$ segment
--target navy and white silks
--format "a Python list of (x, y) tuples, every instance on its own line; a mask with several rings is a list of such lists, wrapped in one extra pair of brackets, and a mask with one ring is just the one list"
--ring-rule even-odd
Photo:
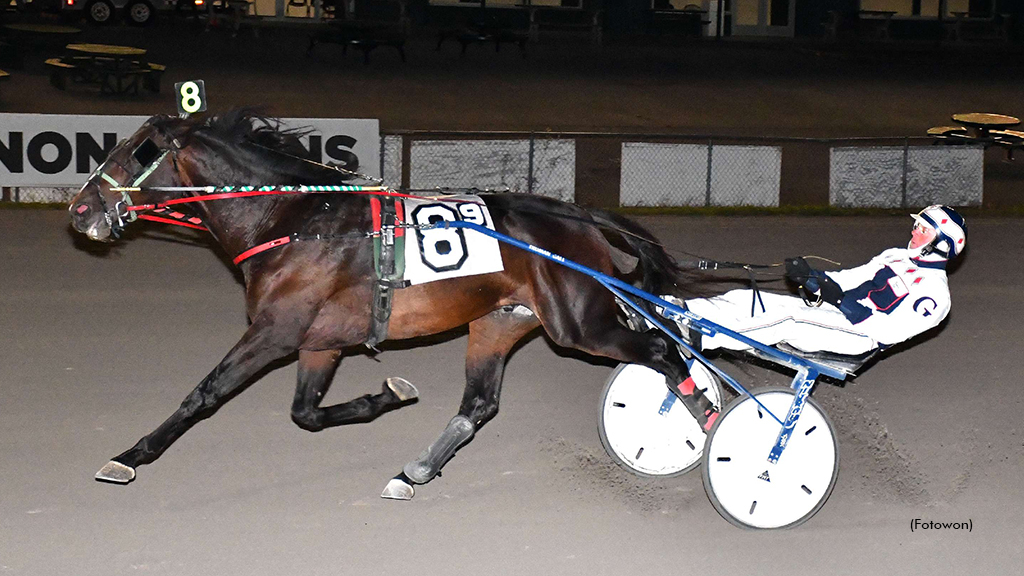
[[(752, 290), (732, 290), (720, 296), (687, 300), (686, 306), (696, 314), (766, 345), (784, 342), (805, 352), (824, 351), (854, 355), (901, 342), (936, 326), (947, 316), (951, 304), (944, 262), (927, 262), (914, 259), (907, 248), (892, 248), (881, 253), (866, 264), (850, 269), (823, 273), (837, 283), (844, 292), (840, 308), (827, 304), (810, 308), (798, 297), (761, 292), (765, 310), (758, 303), (751, 317)], [(722, 347), (735, 350), (747, 349), (746, 345), (720, 334), (713, 337), (704, 336), (702, 344), (705, 350)]]

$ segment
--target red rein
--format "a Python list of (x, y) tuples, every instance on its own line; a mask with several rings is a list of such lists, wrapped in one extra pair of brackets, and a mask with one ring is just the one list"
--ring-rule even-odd
[[(414, 199), (429, 199), (429, 197), (399, 193), (392, 191), (361, 191), (357, 190), (343, 191), (297, 191), (273, 189), (275, 190), (256, 190), (213, 194), (175, 199), (153, 204), (132, 205), (127, 207), (128, 212), (154, 211), (164, 213), (173, 218), (168, 218), (147, 214), (139, 214), (138, 219), (161, 223), (181, 226), (201, 230), (208, 230), (202, 225), (202, 219), (194, 217), (187, 217), (179, 212), (169, 211), (168, 207), (175, 205), (188, 203), (237, 198), (276, 195), (311, 194), (324, 193), (366, 195), (373, 196), (385, 196)], [(233, 259), (233, 263), (237, 266), (243, 261), (255, 255), (291, 242), (291, 236), (285, 236), (255, 246), (241, 253)], [(375, 222), (377, 228), (379, 224)]]

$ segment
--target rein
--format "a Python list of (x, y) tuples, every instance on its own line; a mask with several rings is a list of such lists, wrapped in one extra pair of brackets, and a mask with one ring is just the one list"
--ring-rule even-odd
[[(182, 226), (205, 231), (201, 219), (170, 210), (170, 206), (218, 200), (266, 196), (312, 194), (345, 194), (379, 196), (424, 200), (445, 199), (456, 202), (475, 203), (471, 200), (456, 199), (446, 195), (434, 195), (430, 196), (402, 193), (383, 186), (340, 185), (292, 186), (245, 186), (165, 187), (115, 186), (110, 189), (127, 197), (130, 192), (152, 191), (157, 192), (206, 192), (206, 196), (192, 196), (155, 203), (125, 206), (125, 212), (135, 218), (166, 224)], [(325, 240), (337, 238), (374, 237), (378, 232), (335, 235), (305, 235), (294, 233), (249, 248), (233, 259), (235, 265), (265, 251), (298, 241), (309, 240)], [(160, 212), (169, 217), (134, 213), (146, 211)], [(403, 228), (427, 228), (413, 225), (402, 225)]]
[[(120, 193), (130, 202), (129, 193), (145, 191), (175, 193), (199, 192), (207, 195), (177, 198), (161, 202), (123, 206), (129, 221), (137, 219), (204, 230), (201, 219), (170, 210), (171, 206), (200, 202), (230, 199), (282, 195), (323, 194), (349, 194), (425, 200), (445, 199), (449, 201), (475, 203), (471, 201), (454, 198), (445, 193), (429, 195), (402, 193), (386, 186), (336, 185), (226, 186), (144, 186), (112, 186), (111, 191)], [(344, 235), (321, 235), (307, 236), (295, 233), (268, 241), (246, 250), (233, 259), (235, 266), (262, 252), (297, 241), (330, 239), (338, 237), (372, 237), (375, 232)], [(754, 274), (756, 270), (766, 271), (781, 266), (781, 263), (767, 264), (755, 264), (712, 260), (701, 258), (694, 262), (679, 263), (681, 268), (713, 271), (731, 269), (742, 269), (748, 271), (756, 296), (757, 290)], [(581, 217), (529, 210), (524, 212), (578, 221), (615, 231), (664, 248), (660, 243), (623, 229), (598, 223)], [(169, 217), (135, 213), (148, 211), (162, 213)], [(453, 189), (430, 189), (443, 192), (454, 191)], [(403, 225), (404, 229), (417, 227), (413, 225)], [(469, 188), (465, 191), (481, 191), (477, 188)]]

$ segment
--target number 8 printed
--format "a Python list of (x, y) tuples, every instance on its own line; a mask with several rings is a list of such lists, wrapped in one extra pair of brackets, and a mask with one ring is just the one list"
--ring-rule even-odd
[(187, 81), (182, 84), (180, 88), (181, 102), (181, 108), (186, 112), (191, 114), (201, 109), (203, 103), (200, 94), (200, 89), (196, 82), (192, 81)]
[[(439, 228), (427, 229), (417, 228), (417, 236), (421, 258), (425, 265), (436, 272), (450, 271), (459, 269), (466, 261), (468, 254), (465, 240), (462, 229), (450, 228)], [(435, 224), (445, 221), (454, 222), (459, 220), (458, 214), (450, 207), (439, 204), (428, 204), (417, 207), (411, 214), (413, 222), (418, 226), (426, 226)]]

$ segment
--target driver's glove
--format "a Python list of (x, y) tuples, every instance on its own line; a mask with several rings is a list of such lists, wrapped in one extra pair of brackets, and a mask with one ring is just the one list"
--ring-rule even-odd
[(822, 272), (811, 268), (804, 258), (799, 256), (786, 258), (785, 263), (786, 272), (785, 277), (803, 287), (812, 293), (819, 296), (824, 301), (838, 307), (843, 299), (843, 289), (834, 281)]

